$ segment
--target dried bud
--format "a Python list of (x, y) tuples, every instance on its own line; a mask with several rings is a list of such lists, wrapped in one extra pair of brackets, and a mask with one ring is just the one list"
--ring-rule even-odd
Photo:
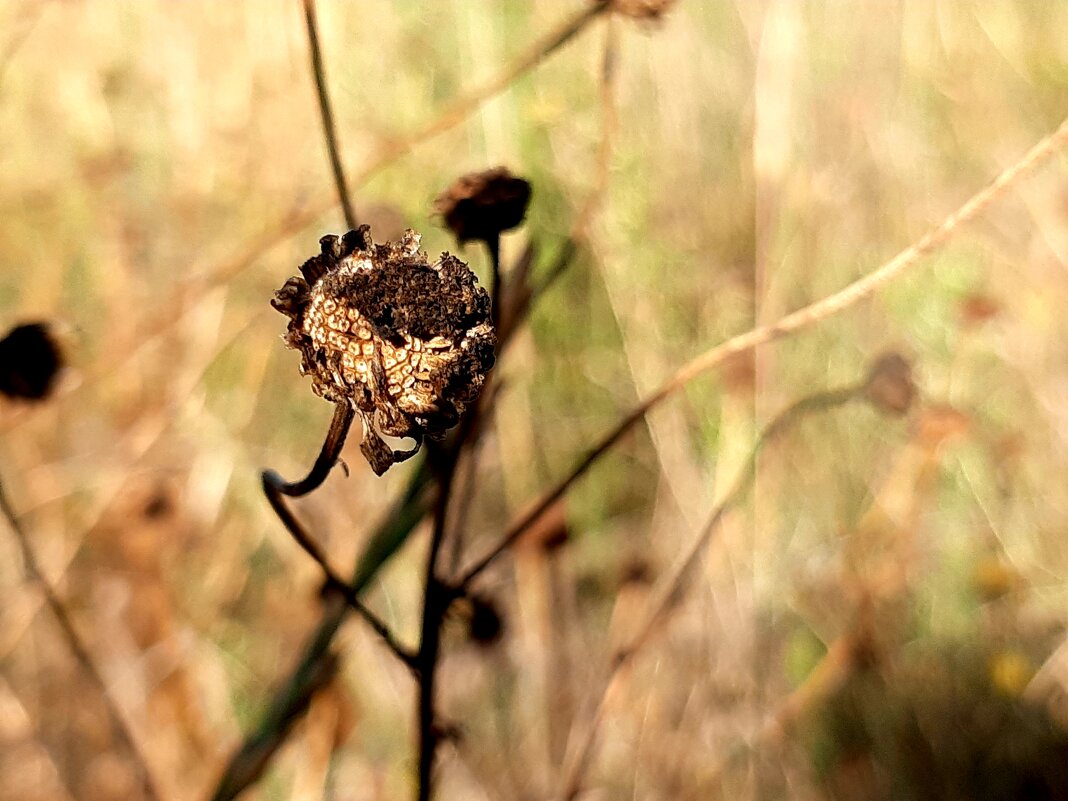
[[(420, 237), (409, 229), (400, 241), (374, 245), (366, 225), (341, 237), (327, 236), (320, 240), (322, 252), (300, 267), (302, 276), (291, 277), (275, 295), (271, 304), (290, 318), (286, 343), (301, 353), (301, 373), (311, 376), (315, 393), (334, 403), (350, 402), (363, 421), (364, 439), (360, 449), (376, 474), (382, 475), (393, 463), (416, 454), (424, 437), (441, 438), (477, 397), (486, 374), (494, 362), (495, 332), (490, 322), (490, 298), (465, 263), (446, 253), (432, 265), (419, 250)], [(411, 451), (393, 451), (381, 435), (415, 438), (416, 445)]]
[(865, 397), (878, 410), (888, 414), (901, 415), (908, 411), (917, 393), (909, 362), (897, 352), (889, 352), (879, 357), (872, 366), (867, 377), (864, 390)]
[(975, 327), (997, 316), (1001, 311), (1001, 305), (994, 297), (979, 293), (966, 296), (960, 303), (960, 317), (962, 325), (966, 327)]
[(531, 193), (531, 188), (528, 182), (512, 175), (505, 167), (498, 167), (494, 169), (462, 176), (436, 198), (433, 207), (435, 213), (440, 215), (461, 244), (470, 240), (492, 241), (501, 233), (515, 228), (523, 222)]
[(476, 643), (483, 646), (491, 646), (500, 640), (503, 632), (503, 623), (501, 615), (494, 602), (490, 599), (474, 595), (471, 599), (471, 616), (469, 622), (469, 636)]
[(654, 578), (654, 571), (648, 560), (639, 555), (633, 555), (623, 563), (620, 573), (620, 586), (635, 585), (645, 586), (651, 584)]
[(610, 0), (611, 9), (617, 13), (637, 19), (650, 20), (658, 20), (671, 9), (676, 0)]
[(0, 393), (13, 397), (31, 400), (44, 400), (50, 393), (63, 361), (60, 347), (45, 323), (33, 323), (16, 326), (0, 341)]

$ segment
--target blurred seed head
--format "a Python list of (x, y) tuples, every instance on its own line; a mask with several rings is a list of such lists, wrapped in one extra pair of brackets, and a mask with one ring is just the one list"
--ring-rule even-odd
[(653, 583), (655, 572), (649, 560), (642, 555), (634, 554), (622, 564), (620, 572), (620, 586), (647, 586)]
[(531, 188), (528, 182), (511, 174), (504, 166), (462, 176), (436, 198), (433, 205), (434, 212), (441, 216), (460, 244), (470, 240), (492, 241), (501, 233), (519, 226), (524, 219), (531, 194)]
[(46, 399), (52, 391), (58, 374), (63, 365), (63, 355), (57, 340), (47, 323), (39, 322), (15, 326), (0, 342), (0, 392), (10, 397), (38, 401)]
[(622, 15), (643, 20), (658, 20), (669, 11), (675, 4), (676, 0), (609, 0), (613, 11)]
[(490, 598), (478, 596), (472, 596), (468, 631), (471, 640), (481, 646), (488, 647), (496, 644), (502, 638), (504, 627), (503, 618), (495, 602)]
[[(496, 335), (490, 320), (490, 298), (465, 263), (446, 253), (432, 264), (419, 249), (420, 236), (409, 229), (399, 241), (375, 245), (367, 225), (339, 237), (330, 235), (320, 239), (321, 253), (301, 265), (301, 276), (293, 276), (275, 294), (271, 304), (290, 319), (285, 342), (301, 354), (301, 373), (310, 376), (315, 393), (334, 403), (350, 403), (363, 420), (364, 440), (360, 449), (376, 474), (382, 475), (394, 462), (415, 454), (424, 437), (441, 438), (477, 397), (489, 369), (493, 366)], [(417, 444), (412, 451), (394, 451), (380, 435), (414, 438)]]
[(869, 371), (864, 388), (865, 398), (878, 410), (886, 414), (898, 416), (905, 414), (913, 403), (917, 394), (917, 389), (913, 379), (911, 365), (905, 357), (896, 352), (888, 352), (878, 357)]

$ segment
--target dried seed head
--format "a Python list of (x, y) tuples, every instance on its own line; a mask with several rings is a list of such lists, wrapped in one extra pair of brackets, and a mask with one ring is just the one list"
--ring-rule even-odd
[(485, 171), (463, 175), (435, 199), (433, 207), (435, 213), (440, 215), (461, 244), (470, 240), (491, 241), (504, 231), (511, 230), (522, 223), (531, 194), (531, 188), (528, 182), (512, 175), (504, 166)]
[(869, 371), (864, 390), (866, 399), (878, 410), (888, 414), (901, 415), (908, 411), (917, 393), (909, 362), (900, 353), (890, 352), (880, 356), (874, 363)]
[(16, 326), (0, 341), (0, 393), (13, 397), (37, 401), (47, 398), (53, 388), (56, 377), (63, 364), (62, 351), (46, 323), (32, 323)]
[(610, 0), (611, 9), (617, 13), (637, 19), (650, 20), (658, 20), (671, 9), (677, 0)]
[[(276, 292), (271, 305), (290, 318), (286, 343), (301, 353), (301, 373), (311, 376), (315, 393), (332, 402), (352, 404), (364, 423), (364, 439), (361, 450), (376, 474), (383, 474), (394, 462), (416, 454), (424, 436), (441, 437), (477, 397), (486, 374), (494, 362), (495, 332), (490, 322), (490, 298), (465, 263), (446, 253), (432, 265), (419, 250), (420, 237), (409, 229), (398, 243), (374, 244), (366, 225), (341, 237), (327, 236), (320, 240), (322, 252), (310, 260)], [(415, 438), (417, 446), (409, 451), (393, 451), (381, 435)]]

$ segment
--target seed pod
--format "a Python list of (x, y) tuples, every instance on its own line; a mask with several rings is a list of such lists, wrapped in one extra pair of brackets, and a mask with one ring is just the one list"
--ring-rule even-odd
[(63, 364), (62, 351), (46, 323), (31, 323), (15, 326), (0, 342), (0, 393), (13, 397), (36, 401), (43, 400), (51, 393), (57, 375)]
[[(321, 238), (321, 253), (306, 262), (275, 294), (271, 304), (290, 319), (285, 342), (301, 353), (301, 373), (310, 376), (315, 393), (334, 403), (350, 402), (362, 419), (365, 437), (360, 449), (378, 476), (394, 463), (416, 454), (424, 437), (441, 438), (477, 397), (487, 372), (493, 365), (496, 336), (490, 320), (490, 298), (465, 263), (446, 253), (432, 264), (419, 249), (420, 236), (409, 229), (398, 243), (374, 244), (366, 225), (339, 238), (331, 235)], [(408, 451), (395, 451), (380, 437), (384, 435), (415, 438), (416, 446)]]
[(517, 227), (524, 219), (531, 194), (530, 184), (526, 180), (513, 176), (504, 166), (484, 171), (463, 175), (434, 200), (434, 212), (441, 216), (460, 244), (470, 240), (492, 241), (503, 232)]
[(869, 371), (864, 390), (865, 397), (876, 409), (887, 414), (901, 415), (907, 412), (915, 398), (917, 391), (912, 375), (911, 366), (903, 356), (895, 352), (889, 352), (878, 357)]
[(469, 622), (469, 635), (472, 641), (481, 646), (491, 646), (497, 643), (502, 636), (504, 626), (503, 619), (495, 603), (492, 599), (474, 595), (471, 599), (471, 616)]

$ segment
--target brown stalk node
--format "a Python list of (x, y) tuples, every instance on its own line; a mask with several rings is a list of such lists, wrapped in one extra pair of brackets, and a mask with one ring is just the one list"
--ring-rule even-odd
[(528, 182), (511, 174), (509, 170), (502, 166), (480, 172), (470, 173), (460, 177), (436, 198), (433, 205), (434, 212), (441, 216), (460, 244), (472, 240), (491, 242), (503, 232), (516, 228), (523, 222), (531, 195), (531, 188)]
[[(310, 376), (314, 393), (334, 403), (350, 403), (363, 422), (364, 436), (361, 451), (376, 474), (382, 475), (392, 464), (415, 455), (425, 437), (441, 439), (477, 397), (494, 359), (496, 334), (491, 322), (490, 298), (466, 264), (445, 252), (432, 264), (419, 249), (420, 236), (409, 228), (399, 241), (375, 245), (366, 224), (340, 237), (329, 235), (320, 239), (321, 253), (305, 262), (274, 296), (271, 305), (291, 319), (284, 341), (301, 354), (301, 373)], [(416, 445), (406, 452), (392, 449), (381, 436), (414, 438)]]

